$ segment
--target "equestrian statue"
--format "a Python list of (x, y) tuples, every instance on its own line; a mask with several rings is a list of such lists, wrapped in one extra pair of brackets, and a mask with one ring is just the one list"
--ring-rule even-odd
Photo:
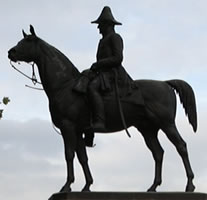
[(190, 85), (184, 81), (179, 79), (165, 81), (149, 80), (132, 80), (122, 65), (123, 57), (123, 41), (120, 35), (115, 32), (114, 25), (122, 25), (113, 16), (110, 8), (106, 6), (103, 9), (98, 19), (92, 22), (98, 24), (98, 28), (102, 37), (98, 46), (97, 59), (89, 69), (85, 70), (81, 73), (63, 53), (38, 37), (35, 32), (34, 27), (30, 24), (30, 34), (23, 33), (24, 38), (15, 46), (8, 51), (8, 57), (12, 62), (23, 61), (28, 63), (34, 62), (37, 66), (43, 88), (48, 98), (51, 117), (53, 124), (60, 129), (64, 144), (65, 152), (65, 158), (67, 165), (67, 177), (66, 182), (60, 191), (65, 192), (71, 191), (71, 185), (75, 180), (73, 165), (75, 153), (82, 167), (85, 176), (86, 184), (81, 191), (90, 191), (90, 186), (94, 182), (89, 168), (87, 155), (86, 146), (93, 146), (94, 133), (109, 133), (126, 130), (129, 135), (127, 128), (132, 126), (136, 128), (143, 136), (147, 146), (152, 153), (155, 163), (155, 174), (154, 181), (147, 191), (155, 191), (162, 181), (162, 167), (164, 150), (162, 148), (158, 140), (158, 131), (161, 130), (165, 133), (168, 139), (173, 143), (182, 159), (187, 177), (187, 182), (185, 191), (190, 192), (194, 191), (195, 187), (193, 183), (194, 175), (190, 163), (186, 143), (180, 135), (175, 124), (176, 108), (176, 99), (175, 90), (178, 94), (192, 128), (196, 133), (197, 127), (197, 118), (196, 105), (194, 93)]

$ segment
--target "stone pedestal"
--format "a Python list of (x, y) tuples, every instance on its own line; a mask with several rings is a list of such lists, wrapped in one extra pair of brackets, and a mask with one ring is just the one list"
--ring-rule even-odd
[(195, 193), (175, 192), (125, 192), (72, 192), (70, 193), (57, 193), (52, 195), (49, 199), (50, 200), (207, 200), (207, 194), (203, 193)]

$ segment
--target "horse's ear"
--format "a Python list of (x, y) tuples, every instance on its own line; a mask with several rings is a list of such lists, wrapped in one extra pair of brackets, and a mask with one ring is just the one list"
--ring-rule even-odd
[(28, 35), (24, 32), (24, 31), (23, 29), (22, 31), (24, 38)]
[(30, 26), (30, 31), (32, 35), (36, 36), (36, 34), (34, 30), (34, 28), (31, 24)]

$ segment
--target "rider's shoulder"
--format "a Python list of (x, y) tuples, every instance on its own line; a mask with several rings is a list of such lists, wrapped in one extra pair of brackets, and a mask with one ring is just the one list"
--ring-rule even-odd
[(115, 38), (121, 38), (120, 34), (119, 34), (115, 32), (114, 32), (110, 34), (110, 37)]
[(118, 33), (114, 32), (111, 34), (110, 33), (110, 38), (113, 40), (118, 40), (122, 41), (122, 38)]

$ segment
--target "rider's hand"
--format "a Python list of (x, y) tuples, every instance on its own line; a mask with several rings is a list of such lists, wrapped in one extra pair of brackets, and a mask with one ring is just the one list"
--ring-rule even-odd
[(97, 70), (97, 64), (95, 63), (93, 63), (90, 69), (90, 70), (95, 71)]

